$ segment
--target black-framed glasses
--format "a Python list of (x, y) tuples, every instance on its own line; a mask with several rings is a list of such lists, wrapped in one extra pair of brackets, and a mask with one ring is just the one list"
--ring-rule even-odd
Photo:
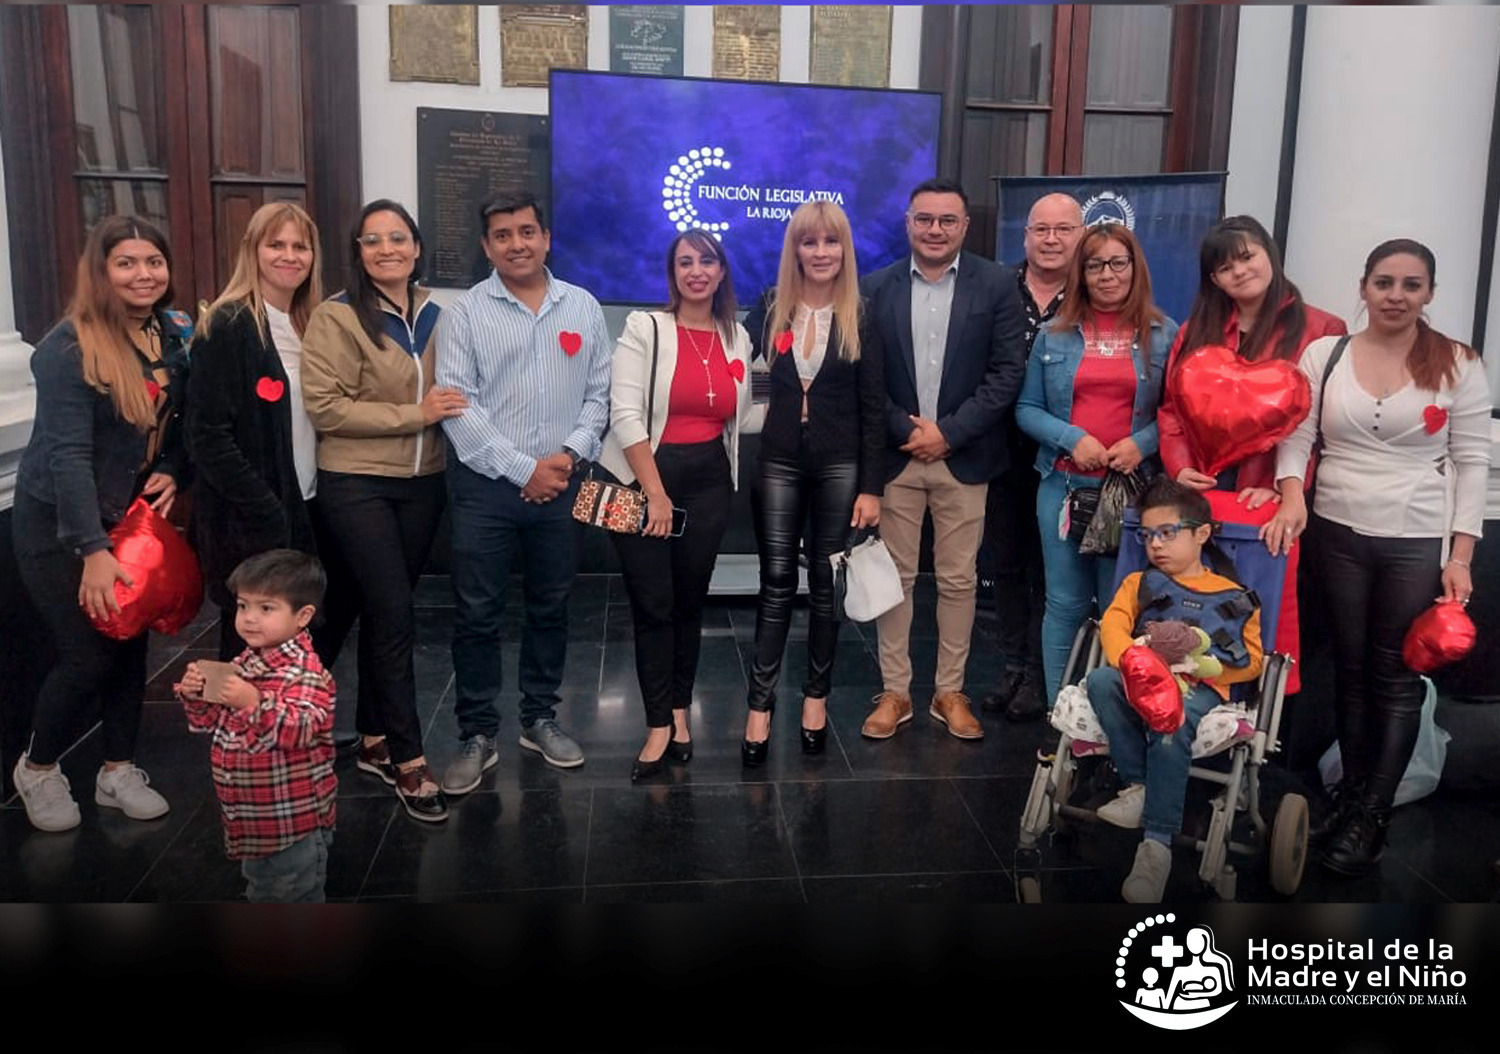
[(945, 232), (950, 232), (957, 229), (964, 217), (954, 214), (935, 215), (923, 213), (908, 213), (909, 218), (913, 226), (920, 230), (926, 230), (935, 225)]
[(1113, 272), (1117, 274), (1122, 273), (1132, 266), (1134, 260), (1129, 256), (1117, 256), (1108, 258), (1091, 258), (1084, 262), (1084, 270), (1086, 274), (1095, 275), (1102, 273), (1106, 266)]
[(1192, 530), (1203, 525), (1201, 521), (1191, 520), (1183, 520), (1151, 528), (1142, 526), (1136, 528), (1135, 534), (1144, 547), (1149, 547), (1155, 540), (1159, 539), (1164, 543), (1170, 543), (1174, 541), (1182, 529)]

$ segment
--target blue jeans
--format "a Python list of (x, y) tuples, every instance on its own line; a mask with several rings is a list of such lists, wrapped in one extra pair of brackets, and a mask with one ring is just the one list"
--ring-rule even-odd
[(247, 883), (246, 898), (252, 903), (324, 903), (328, 853), (333, 837), (333, 829), (320, 826), (272, 856), (242, 860), (242, 874)]
[(1089, 674), (1086, 684), (1089, 700), (1108, 738), (1110, 754), (1121, 779), (1125, 784), (1144, 784), (1143, 828), (1170, 838), (1180, 830), (1194, 738), (1201, 717), (1222, 701), (1213, 688), (1198, 683), (1184, 699), (1184, 724), (1170, 736), (1150, 730), (1128, 700), (1118, 668), (1102, 667)]
[(451, 582), (456, 606), (452, 653), (455, 676), (455, 709), (460, 736), (466, 740), (479, 733), (494, 738), (500, 728), (497, 701), (502, 689), (501, 630), (512, 562), (519, 551), (523, 565), (524, 622), (519, 656), (520, 722), (527, 729), (538, 720), (555, 718), (566, 655), (568, 600), (576, 568), (576, 523), (570, 515), (578, 485), (575, 479), (561, 495), (539, 506), (522, 501), (519, 488), (506, 479), (489, 479), (464, 466), (450, 447), (448, 462), (449, 503), (452, 532)]
[(1097, 607), (1100, 612), (1108, 606), (1114, 595), (1116, 558), (1079, 554), (1076, 543), (1059, 537), (1059, 515), (1070, 489), (1099, 486), (1102, 480), (1055, 471), (1039, 483), (1036, 508), (1043, 556), (1046, 600), (1041, 632), (1043, 668), (1049, 705), (1059, 691), (1074, 638), (1079, 628)]

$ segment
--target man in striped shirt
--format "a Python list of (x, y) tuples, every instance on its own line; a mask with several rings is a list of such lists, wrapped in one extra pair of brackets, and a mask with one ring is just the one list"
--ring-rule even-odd
[(451, 578), (457, 611), (452, 645), (461, 754), (445, 771), (442, 788), (450, 796), (472, 792), (497, 761), (498, 699), (502, 685), (501, 624), (512, 559), (519, 553), (523, 561), (525, 610), (519, 661), (521, 745), (563, 769), (583, 764), (583, 751), (555, 721), (567, 642), (567, 602), (575, 570), (575, 525), (571, 517), (578, 462), (595, 458), (608, 419), (611, 346), (600, 306), (589, 292), (555, 278), (544, 264), (551, 239), (541, 207), (529, 193), (512, 193), (489, 201), (481, 210), (483, 248), (495, 271), (443, 312), (436, 336), (436, 383), (458, 389), (469, 400), (466, 412), (443, 422), (449, 442), (448, 475), (452, 536)]

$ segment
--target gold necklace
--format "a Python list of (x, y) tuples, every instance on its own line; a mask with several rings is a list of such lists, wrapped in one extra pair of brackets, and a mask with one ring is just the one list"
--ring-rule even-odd
[(710, 336), (707, 352), (700, 351), (697, 345), (694, 330), (682, 325), (683, 332), (688, 335), (690, 346), (694, 354), (700, 361), (704, 369), (707, 383), (707, 398), (709, 406), (713, 407), (716, 394), (713, 386), (709, 363), (713, 347), (714, 337)]

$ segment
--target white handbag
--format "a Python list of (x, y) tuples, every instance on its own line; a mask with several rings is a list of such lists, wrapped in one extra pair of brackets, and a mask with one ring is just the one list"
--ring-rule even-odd
[(850, 619), (859, 622), (871, 621), (900, 604), (904, 598), (899, 572), (883, 541), (873, 535), (857, 545), (853, 545), (853, 535), (843, 552), (832, 554), (829, 559), (833, 569), (836, 594), (842, 597), (843, 608)]

